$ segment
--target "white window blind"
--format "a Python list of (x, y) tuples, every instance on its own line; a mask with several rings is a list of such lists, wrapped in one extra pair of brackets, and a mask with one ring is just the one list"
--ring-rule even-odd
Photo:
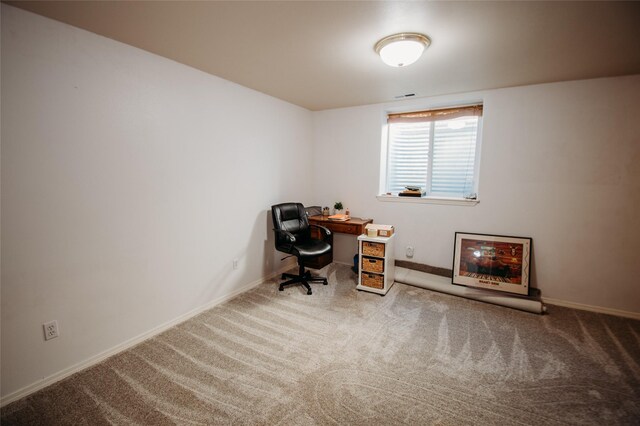
[(387, 191), (394, 193), (404, 190), (406, 186), (411, 185), (424, 186), (427, 180), (430, 142), (430, 123), (400, 123), (390, 126), (390, 143), (388, 149), (388, 168)]
[(389, 116), (389, 136), (387, 150), (386, 192), (396, 194), (404, 190), (406, 186), (419, 186), (425, 191), (427, 196), (437, 196), (463, 198), (471, 197), (476, 193), (477, 149), (478, 133), (481, 121), (482, 105), (477, 105), (470, 107), (426, 111), (413, 113), (395, 114)]

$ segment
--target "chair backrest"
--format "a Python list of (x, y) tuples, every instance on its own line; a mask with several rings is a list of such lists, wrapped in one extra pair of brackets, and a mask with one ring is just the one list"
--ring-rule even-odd
[[(302, 203), (282, 203), (272, 206), (272, 210), (273, 224), (275, 229), (288, 231), (294, 235), (298, 243), (306, 241), (310, 238), (310, 228), (306, 212)], [(290, 247), (290, 242), (281, 234), (276, 231), (275, 240), (276, 249)]]

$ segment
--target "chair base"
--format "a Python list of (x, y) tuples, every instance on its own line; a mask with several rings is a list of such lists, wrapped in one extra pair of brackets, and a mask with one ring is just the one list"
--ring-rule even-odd
[(309, 271), (305, 271), (304, 266), (300, 266), (300, 271), (298, 275), (286, 273), (283, 273), (281, 277), (283, 279), (290, 279), (284, 282), (279, 285), (279, 291), (283, 291), (285, 286), (300, 283), (307, 291), (307, 295), (311, 295), (312, 291), (309, 282), (322, 282), (324, 286), (329, 284), (325, 277), (313, 277)]

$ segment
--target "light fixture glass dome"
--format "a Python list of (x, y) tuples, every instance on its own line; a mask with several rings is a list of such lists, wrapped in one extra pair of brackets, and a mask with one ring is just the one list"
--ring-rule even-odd
[(401, 67), (409, 65), (417, 61), (420, 57), (425, 49), (430, 43), (430, 39), (424, 35), (416, 33), (399, 33), (384, 38), (377, 43), (374, 48), (384, 62), (388, 65), (395, 67)]

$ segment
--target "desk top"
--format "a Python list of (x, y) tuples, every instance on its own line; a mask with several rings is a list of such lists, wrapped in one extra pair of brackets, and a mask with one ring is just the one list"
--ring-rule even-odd
[(373, 223), (373, 219), (369, 219), (363, 218), (352, 217), (348, 220), (344, 221), (329, 220), (328, 217), (330, 216), (317, 215), (308, 217), (309, 221), (321, 223), (327, 223), (348, 224), (359, 225), (363, 226), (369, 223)]

